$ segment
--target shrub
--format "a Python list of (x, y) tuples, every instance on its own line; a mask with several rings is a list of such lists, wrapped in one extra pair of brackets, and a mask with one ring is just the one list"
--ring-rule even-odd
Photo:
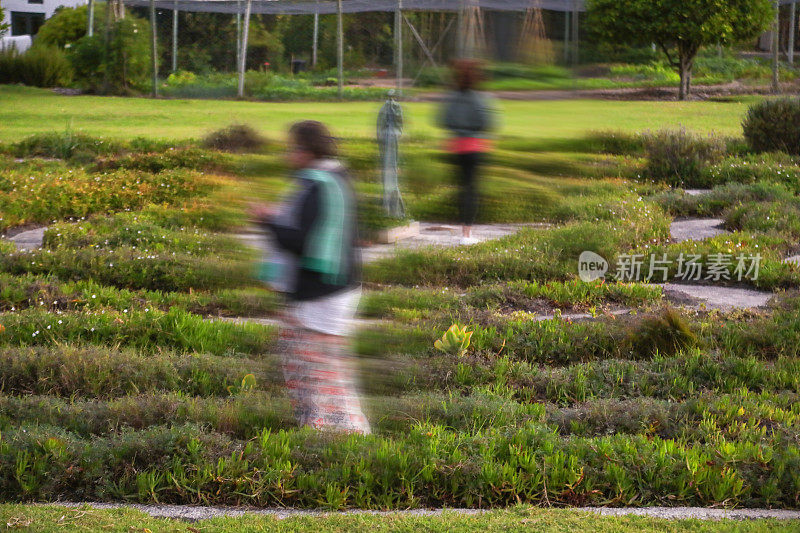
[[(42, 25), (36, 35), (36, 43), (68, 49), (80, 39), (86, 35), (87, 23), (87, 5), (75, 7), (61, 7)], [(94, 7), (94, 31), (101, 35), (105, 24), (105, 3), (96, 3)]]
[(117, 153), (121, 152), (123, 148), (121, 144), (117, 142), (91, 136), (81, 133), (73, 133), (70, 129), (62, 133), (51, 132), (32, 135), (18, 142), (11, 145), (11, 151), (15, 157), (23, 158), (38, 157), (62, 159), (66, 160), (78, 156), (84, 158)]
[(52, 87), (69, 85), (73, 78), (73, 70), (65, 54), (59, 48), (48, 46), (34, 46), (22, 55), (13, 47), (0, 50), (0, 83), (20, 83), (31, 86), (44, 87)]
[(713, 164), (721, 160), (725, 154), (726, 145), (722, 139), (712, 136), (702, 138), (694, 135), (682, 128), (678, 130), (664, 130), (654, 133), (645, 133), (645, 146), (647, 158), (646, 171), (651, 178), (664, 181), (674, 186), (693, 185), (701, 176), (702, 172), (709, 164)]
[(616, 155), (637, 155), (643, 153), (645, 148), (645, 136), (634, 134), (622, 131), (598, 131), (589, 133), (586, 139), (590, 150), (605, 153)]
[(268, 142), (250, 126), (241, 124), (235, 124), (211, 133), (202, 141), (205, 147), (224, 151), (237, 152), (254, 152), (263, 148)]
[(150, 65), (149, 22), (131, 15), (123, 19), (115, 22), (109, 32), (109, 42), (107, 50), (104, 44), (104, 34), (82, 37), (71, 49), (70, 57), (79, 83), (89, 90), (101, 93), (124, 94), (145, 90), (149, 79)]
[(672, 309), (668, 309), (659, 316), (645, 318), (630, 334), (630, 341), (634, 354), (641, 356), (658, 354), (665, 355), (673, 355), (685, 349), (697, 346), (698, 338), (687, 323), (678, 312)]
[(750, 107), (743, 124), (744, 135), (752, 150), (759, 152), (772, 151), (781, 151), (800, 156), (800, 98), (784, 98), (775, 100), (766, 100)]

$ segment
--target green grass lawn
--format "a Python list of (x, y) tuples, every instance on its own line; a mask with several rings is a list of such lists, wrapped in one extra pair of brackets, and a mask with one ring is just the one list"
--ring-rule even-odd
[[(64, 131), (70, 123), (73, 130), (104, 137), (126, 139), (139, 136), (160, 139), (199, 138), (211, 131), (232, 123), (247, 123), (274, 138), (282, 138), (289, 124), (300, 119), (315, 119), (330, 124), (338, 136), (348, 137), (373, 138), (379, 104), (370, 102), (325, 104), (313, 103), (274, 103), (198, 100), (151, 100), (144, 98), (77, 96), (60, 96), (48, 90), (0, 85), (0, 100), (4, 101), (0, 114), (0, 142), (12, 142), (34, 133)], [(569, 101), (500, 102), (502, 135), (533, 140), (554, 140), (581, 137), (588, 131), (612, 129), (635, 131), (681, 124), (698, 131), (716, 131), (726, 135), (739, 134), (741, 118), (747, 106), (745, 102), (729, 103), (702, 102), (670, 103), (600, 101)], [(408, 103), (406, 107), (408, 136), (439, 136), (433, 117), (434, 103)]]
[[(249, 199), (272, 199), (285, 187), (288, 173), (276, 143), (254, 153), (232, 154), (203, 149), (193, 138), (238, 120), (278, 139), (292, 120), (319, 117), (337, 131), (371, 229), (380, 225), (371, 103), (289, 104), (57, 96), (47, 91), (3, 87), (0, 135), (0, 230), (47, 223), (43, 249), (19, 253), (0, 240), (0, 502), (27, 502), (71, 498), (134, 502), (342, 508), (400, 509), (436, 506), (491, 508), (517, 505), (711, 505), (797, 508), (800, 497), (800, 269), (780, 263), (800, 234), (799, 162), (787, 156), (737, 155), (744, 103), (674, 103), (590, 101), (504, 102), (502, 137), (484, 170), (482, 218), (487, 222), (542, 222), (550, 224), (469, 248), (410, 251), (368, 266), (362, 314), (384, 320), (361, 330), (355, 338), (367, 412), (375, 432), (370, 436), (333, 435), (296, 428), (277, 363), (275, 327), (210, 320), (223, 316), (273, 316), (279, 299), (252, 279), (254, 256), (230, 235), (247, 223), (242, 207)], [(577, 255), (589, 248), (608, 258), (638, 249), (676, 255), (693, 247), (669, 242), (669, 224), (675, 215), (718, 215), (734, 233), (697, 245), (706, 252), (739, 248), (765, 255), (763, 288), (778, 291), (772, 309), (726, 313), (672, 310), (661, 289), (639, 283), (583, 282), (576, 278)], [(786, 528), (781, 522), (711, 523), (599, 518), (567, 511), (511, 510), (474, 517), (355, 517), (225, 520), (200, 523), (197, 529), (334, 530), (362, 527), (408, 530), (541, 528), (556, 531), (576, 529), (701, 531), (722, 527), (746, 532)], [(700, 177), (717, 187), (711, 196), (694, 200), (648, 175), (640, 130), (680, 125), (733, 138), (727, 158)], [(431, 121), (432, 104), (408, 104), (410, 134), (404, 148), (406, 199), (413, 217), (453, 222), (455, 188)], [(168, 530), (185, 524), (152, 520), (130, 511), (78, 512), (5, 505), (0, 512), (15, 528), (57, 528), (59, 519), (92, 528)], [(473, 333), (464, 353), (433, 344), (455, 322)], [(560, 312), (587, 312), (593, 321), (558, 318)], [(612, 315), (621, 307), (635, 308), (629, 316)], [(534, 321), (536, 314), (556, 314), (553, 320)]]

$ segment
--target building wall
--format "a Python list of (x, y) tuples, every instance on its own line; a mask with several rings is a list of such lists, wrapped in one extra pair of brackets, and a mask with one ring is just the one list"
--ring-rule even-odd
[[(59, 7), (74, 7), (86, 4), (88, 0), (33, 0), (33, 4), (30, 0), (0, 0), (0, 4), (4, 11), (4, 17), (3, 22), (10, 25), (12, 20), (12, 12), (29, 13), (39, 13), (44, 14), (45, 19), (50, 18)], [(11, 34), (10, 27), (7, 35)]]

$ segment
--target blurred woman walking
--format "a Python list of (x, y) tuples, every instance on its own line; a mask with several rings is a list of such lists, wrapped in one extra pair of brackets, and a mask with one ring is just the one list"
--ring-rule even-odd
[(281, 333), (284, 376), (295, 416), (301, 426), (364, 433), (370, 433), (370, 427), (362, 411), (355, 383), (355, 372), (348, 351), (348, 338), (361, 293), (360, 276), (360, 256), (356, 246), (357, 236), (356, 198), (347, 173), (338, 160), (335, 141), (325, 126), (315, 120), (295, 123), (290, 129), (287, 161), (295, 171), (291, 190), (279, 206), (251, 206), (251, 214), (272, 237), (272, 252), (262, 269), (261, 278), (286, 295), (287, 304), (283, 314), (284, 326)]
[(461, 59), (453, 62), (453, 74), (455, 89), (447, 94), (439, 116), (439, 125), (450, 132), (451, 136), (447, 146), (457, 170), (457, 178), (460, 189), (459, 196), (459, 216), (462, 227), (461, 244), (473, 244), (479, 242), (471, 234), (471, 228), (477, 217), (479, 202), (478, 170), (490, 148), (488, 135), (494, 126), (494, 113), (488, 98), (475, 90), (481, 75), (479, 61), (470, 59)]

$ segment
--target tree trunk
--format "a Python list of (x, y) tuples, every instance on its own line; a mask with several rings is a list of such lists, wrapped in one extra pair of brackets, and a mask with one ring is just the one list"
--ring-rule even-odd
[(691, 89), (691, 85), (693, 62), (693, 57), (689, 57), (681, 56), (679, 67), (680, 79), (679, 100), (686, 100), (690, 93)]

